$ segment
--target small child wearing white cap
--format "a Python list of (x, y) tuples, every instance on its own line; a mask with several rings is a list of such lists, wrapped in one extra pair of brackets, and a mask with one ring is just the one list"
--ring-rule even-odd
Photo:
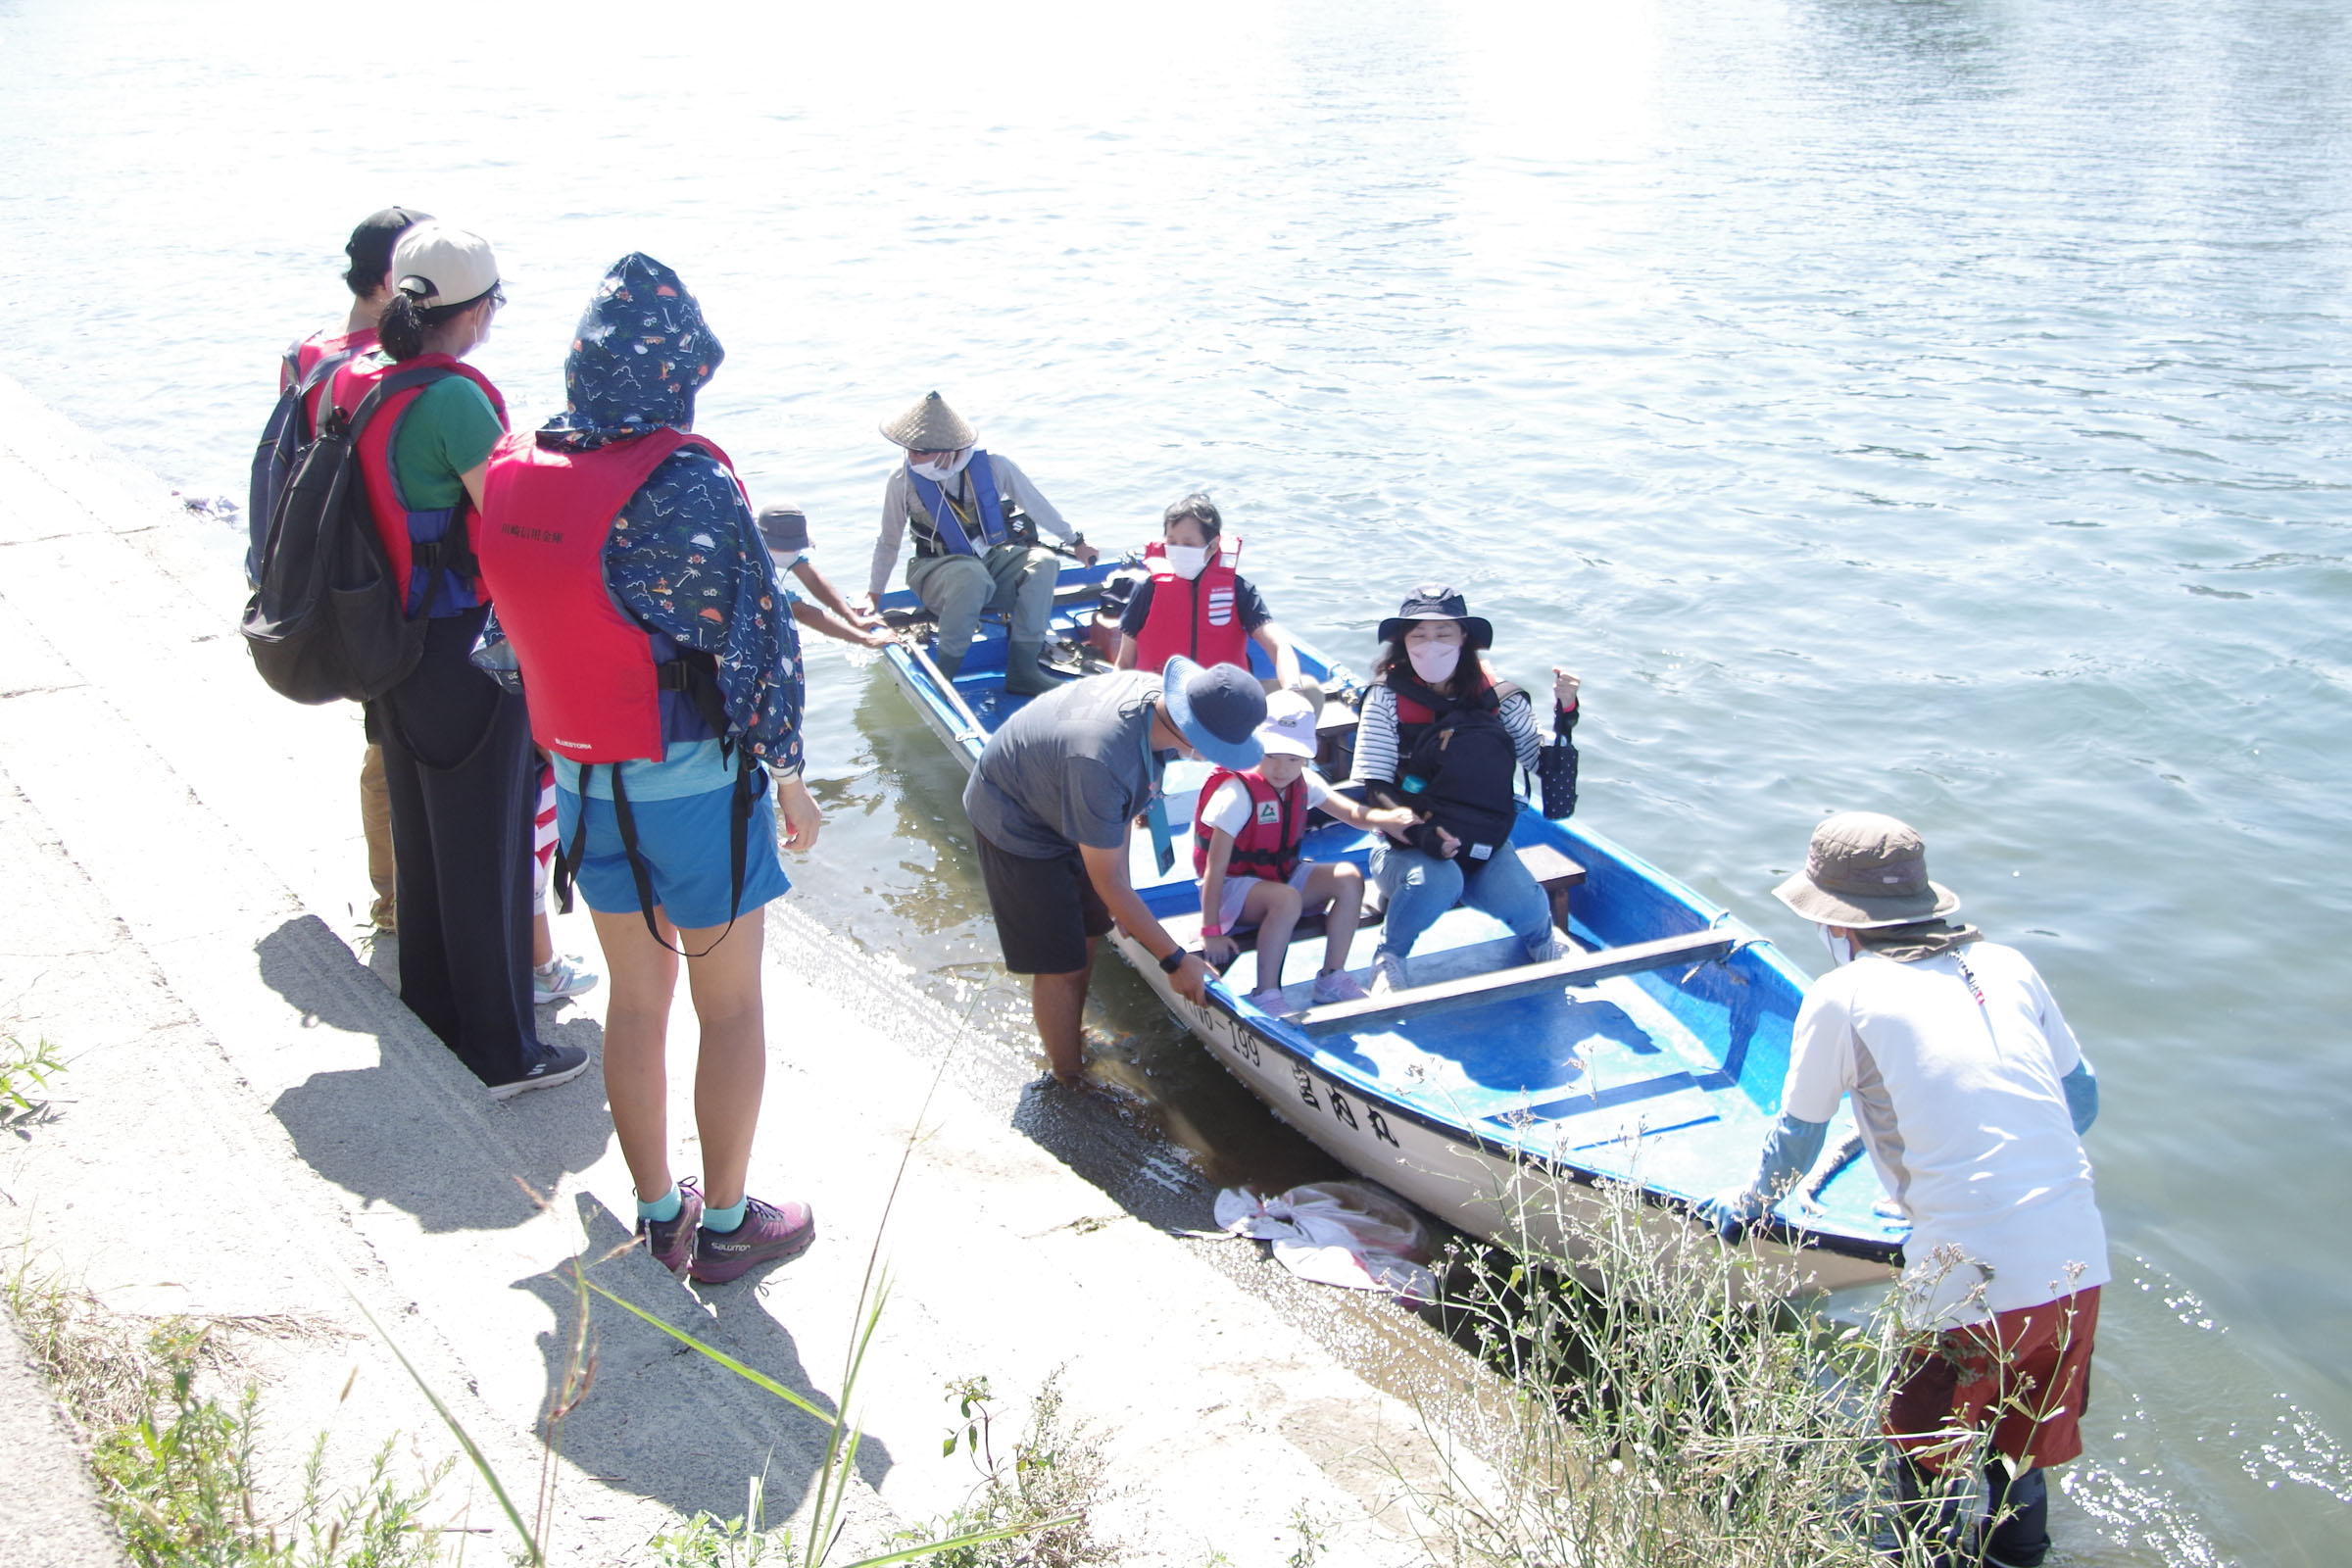
[(1221, 969), (1238, 960), (1240, 946), (1230, 934), (1238, 926), (1256, 924), (1257, 987), (1248, 999), (1265, 1011), (1286, 1011), (1280, 974), (1294, 929), (1302, 914), (1328, 910), (1324, 962), (1311, 990), (1314, 1004), (1354, 1000), (1367, 994), (1344, 969), (1361, 910), (1363, 878), (1352, 862), (1309, 862), (1298, 856), (1309, 813), (1316, 808), (1366, 831), (1411, 826), (1409, 810), (1369, 808), (1333, 792), (1308, 764), (1314, 755), (1319, 703), (1294, 690), (1268, 696), (1266, 719), (1255, 733), (1265, 752), (1260, 764), (1247, 771), (1217, 768), (1203, 786), (1195, 813), (1195, 864), (1201, 886), (1203, 957)]

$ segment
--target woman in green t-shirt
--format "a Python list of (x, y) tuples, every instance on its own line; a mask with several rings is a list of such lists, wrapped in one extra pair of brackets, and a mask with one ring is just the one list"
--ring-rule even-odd
[(391, 273), (395, 292), (379, 322), (380, 355), (347, 368), (335, 381), (336, 403), (348, 412), (389, 373), (438, 369), (444, 374), (386, 399), (359, 450), (377, 525), (395, 571), (407, 571), (407, 614), (429, 619), (422, 657), (412, 674), (369, 705), (369, 725), (383, 743), (397, 865), (401, 994), (412, 1009), (499, 1098), (570, 1080), (587, 1066), (585, 1050), (543, 1044), (536, 1035), (532, 989), (532, 826), (536, 772), (524, 705), (468, 660), (489, 612), (468, 546), (490, 451), (507, 429), (498, 389), (462, 360), (484, 341), (503, 297), (494, 255), (479, 235), (428, 221), (406, 231), (395, 250)]

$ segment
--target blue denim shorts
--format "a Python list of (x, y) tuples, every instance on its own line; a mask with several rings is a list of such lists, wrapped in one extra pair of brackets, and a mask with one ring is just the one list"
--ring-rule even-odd
[[(722, 927), (730, 920), (732, 791), (727, 788), (677, 798), (631, 802), (640, 858), (649, 874), (655, 900), (674, 926), (688, 930)], [(642, 908), (611, 799), (588, 799), (587, 832), (576, 883), (590, 908), (601, 913), (632, 913)], [(775, 810), (772, 796), (762, 790), (749, 823), (743, 890), (737, 913), (760, 907), (790, 889), (776, 848)], [(569, 790), (558, 788), (559, 843), (562, 851), (569, 851), (580, 819), (581, 797)]]

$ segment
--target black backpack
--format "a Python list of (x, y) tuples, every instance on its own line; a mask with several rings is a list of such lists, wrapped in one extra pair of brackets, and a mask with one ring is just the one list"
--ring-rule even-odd
[(247, 517), (251, 540), (245, 565), (250, 586), (258, 583), (269, 529), (280, 495), (314, 435), (309, 416), (309, 395), (331, 378), (334, 372), (361, 352), (353, 347), (325, 354), (306, 376), (300, 368), (300, 342), (285, 350), (281, 392), (257, 445), (251, 469)]
[[(299, 703), (317, 705), (340, 699), (370, 701), (406, 678), (420, 660), (432, 603), (413, 620), (406, 613), (406, 584), (397, 581), (376, 526), (358, 456), (359, 440), (386, 399), (457, 373), (438, 366), (387, 372), (348, 418), (331, 411), (297, 461), (274, 505), (259, 564), (258, 583), (239, 626), (263, 679), (275, 691)], [(453, 525), (452, 536), (436, 545), (413, 545), (415, 569), (430, 570), (436, 598), (444, 568), (470, 570), (470, 554), (462, 530)]]

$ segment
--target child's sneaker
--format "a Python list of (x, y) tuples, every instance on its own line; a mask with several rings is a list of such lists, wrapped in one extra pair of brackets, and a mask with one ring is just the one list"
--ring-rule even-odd
[(1312, 1000), (1316, 1004), (1326, 1004), (1364, 999), (1369, 995), (1362, 985), (1344, 969), (1319, 974), (1313, 983)]
[(556, 955), (547, 964), (533, 968), (534, 1004), (545, 1005), (591, 991), (600, 982), (600, 976), (575, 956)]
[(1390, 950), (1383, 949), (1376, 953), (1373, 962), (1369, 994), (1376, 996), (1408, 989), (1409, 984), (1404, 959)]
[(1247, 1000), (1259, 1009), (1270, 1014), (1280, 1015), (1288, 1011), (1288, 1004), (1282, 986), (1269, 986), (1249, 994)]
[(706, 1285), (732, 1281), (763, 1262), (790, 1260), (806, 1250), (814, 1238), (813, 1215), (808, 1205), (795, 1200), (775, 1205), (755, 1198), (747, 1198), (745, 1221), (736, 1230), (722, 1234), (698, 1226), (690, 1271), (693, 1279)]
[(705, 1206), (703, 1198), (693, 1180), (689, 1178), (677, 1182), (681, 1204), (678, 1214), (667, 1222), (639, 1218), (636, 1234), (644, 1238), (655, 1260), (674, 1277), (684, 1275), (694, 1254), (698, 1227)]

